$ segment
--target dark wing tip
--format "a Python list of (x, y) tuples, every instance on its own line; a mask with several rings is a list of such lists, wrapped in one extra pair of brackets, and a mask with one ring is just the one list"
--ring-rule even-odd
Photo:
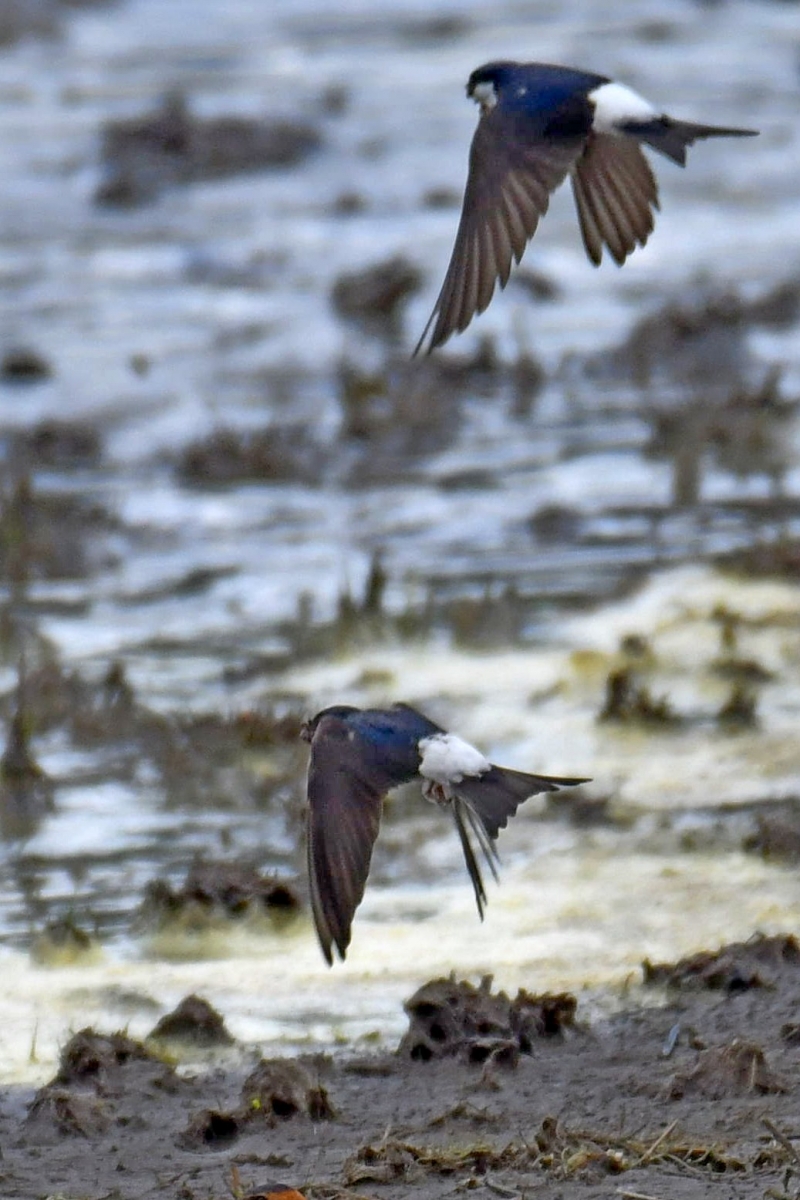
[(331, 931), (320, 892), (314, 860), (314, 855), (311, 844), (311, 832), (309, 827), (308, 868), (309, 886), (313, 921), (319, 945), (328, 966), (333, 966), (333, 957), (332, 948), (334, 940)]
[(339, 957), (341, 961), (345, 961), (346, 957), (346, 953), (351, 941), (351, 922), (348, 922), (338, 935), (334, 935), (334, 944)]
[(345, 961), (347, 949), (350, 944), (352, 917), (342, 910), (334, 891), (330, 888), (330, 896), (323, 893), (331, 887), (329, 883), (319, 881), (319, 861), (313, 861), (309, 855), (309, 870), (313, 919), (318, 941), (328, 967), (334, 966), (334, 947), (341, 961)]
[(463, 332), (476, 316), (486, 311), (498, 286), (505, 287), (514, 262), (519, 262), (549, 204), (549, 195), (562, 183), (580, 148), (580, 139), (571, 139), (564, 145), (554, 145), (542, 138), (532, 140), (525, 129), (521, 130), (518, 115), (498, 105), (480, 117), (470, 148), (469, 169), (460, 218), (451, 257), (440, 293), (412, 357), (435, 350), (452, 336)]
[(352, 921), (363, 890), (363, 883), (359, 878), (358, 867), (344, 866), (336, 857), (327, 840), (336, 830), (327, 830), (315, 814), (310, 814), (308, 857), (309, 882), (314, 923), (321, 950), (328, 965), (334, 964), (334, 948), (343, 962), (351, 939)]
[(437, 340), (433, 336), (423, 351), (423, 347), (425, 343), (432, 325), (438, 313), (438, 302), (437, 302), (412, 353), (411, 358), (413, 359), (421, 355), (426, 356), (430, 355), (435, 348), (445, 339), (441, 337)]
[(334, 946), (341, 961), (345, 960), (346, 952), (350, 942), (350, 925), (341, 926), (336, 913), (329, 903), (324, 902), (320, 896), (316, 878), (312, 876), (311, 882), (312, 913), (318, 941), (323, 955), (329, 968), (334, 965)]

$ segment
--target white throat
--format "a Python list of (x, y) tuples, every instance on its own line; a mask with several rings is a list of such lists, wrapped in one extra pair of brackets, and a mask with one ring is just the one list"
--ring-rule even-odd
[(497, 103), (497, 94), (494, 83), (487, 81), (476, 84), (472, 92), (472, 97), (481, 107), (482, 111), (487, 112), (491, 110)]

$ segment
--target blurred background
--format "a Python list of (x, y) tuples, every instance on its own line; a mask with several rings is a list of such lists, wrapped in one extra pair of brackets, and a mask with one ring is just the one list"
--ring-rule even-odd
[[(403, 1023), (400, 1001), (431, 973), (493, 971), (508, 986), (581, 988), (588, 1004), (611, 1004), (644, 959), (796, 925), (800, 682), (800, 457), (798, 4), (773, 0), (629, 0), (609, 14), (592, 0), (403, 1), (233, 0), (0, 0), (0, 716), (3, 730), (0, 1048), (7, 1078), (46, 1072), (67, 1029), (90, 1021), (139, 1034), (189, 990), (211, 998), (237, 1036), (267, 1047), (393, 1041)], [(561, 189), (509, 285), (467, 332), (428, 360), (410, 360), (450, 259), (476, 113), (463, 88), (476, 65), (502, 57), (565, 63), (617, 77), (678, 118), (761, 129), (759, 139), (698, 144), (685, 171), (655, 159), (662, 206), (651, 241), (621, 269), (586, 262), (569, 189)], [(480, 926), (449, 822), (412, 792), (391, 802), (347, 965), (325, 970), (306, 914), (302, 830), (306, 749), (296, 741), (301, 719), (329, 702), (381, 703), (410, 700), (508, 767), (594, 777), (588, 788), (527, 807), (500, 839), (503, 878)]]

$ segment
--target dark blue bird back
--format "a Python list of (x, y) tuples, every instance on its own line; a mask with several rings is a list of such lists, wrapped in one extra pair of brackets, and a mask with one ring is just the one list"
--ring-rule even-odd
[(489, 65), (474, 73), (472, 78), (477, 82), (484, 80), (493, 82), (498, 93), (499, 102), (507, 112), (522, 111), (532, 114), (541, 113), (550, 116), (563, 107), (585, 98), (587, 94), (608, 81), (606, 77), (579, 70), (544, 64), (511, 64), (499, 63)]
[(414, 778), (417, 774), (420, 758), (418, 748), (419, 740), (441, 731), (440, 727), (413, 709), (399, 706), (388, 710), (368, 709), (356, 712), (347, 717), (347, 722), (357, 733), (365, 761), (371, 760), (380, 765), (381, 772), (388, 774), (395, 783), (402, 783)]

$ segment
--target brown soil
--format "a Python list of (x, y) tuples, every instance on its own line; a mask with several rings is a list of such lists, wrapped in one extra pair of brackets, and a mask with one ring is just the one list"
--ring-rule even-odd
[[(0, 1107), (0, 1194), (7, 1200), (19, 1198), (231, 1200), (297, 1187), (306, 1197), (436, 1198), (473, 1190), (484, 1196), (587, 1200), (618, 1196), (630, 1200), (685, 1200), (700, 1196), (796, 1198), (800, 1192), (797, 1108), (800, 1079), (800, 1039), (796, 1019), (800, 994), (800, 948), (793, 938), (759, 939), (672, 967), (669, 992), (653, 991), (655, 1007), (637, 1007), (586, 1025), (562, 996), (555, 1007), (521, 992), (515, 999), (451, 980), (425, 985), (407, 1005), (412, 1026), (399, 1053), (360, 1057), (318, 1057), (217, 1067), (185, 1077), (123, 1034), (104, 1036), (84, 1030), (65, 1047), (59, 1072), (35, 1097), (22, 1088), (6, 1088)], [(413, 1054), (415, 1022), (434, 1035), (446, 1008), (451, 1013), (442, 1056), (421, 1059)], [(471, 1057), (464, 1047), (475, 1037), (489, 1053)], [(560, 1019), (529, 1019), (534, 1010)]]

